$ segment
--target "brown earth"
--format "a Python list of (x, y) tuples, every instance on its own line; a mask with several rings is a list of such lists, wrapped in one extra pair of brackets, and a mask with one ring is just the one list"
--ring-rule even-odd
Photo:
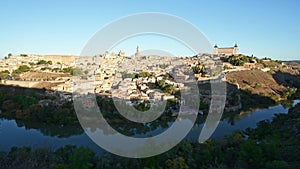
[(58, 73), (42, 72), (28, 72), (24, 73), (21, 77), (22, 80), (33, 81), (49, 81), (57, 79), (55, 78), (63, 77), (67, 77), (71, 75), (68, 74)]
[(286, 90), (287, 87), (283, 85), (278, 83), (274, 78), (272, 73), (264, 72), (260, 70), (249, 70), (245, 71), (240, 71), (228, 73), (226, 76), (227, 81), (232, 84), (238, 84), (239, 88), (252, 94), (256, 94), (262, 96), (266, 96), (271, 98), (274, 100), (281, 98), (281, 97)]
[(295, 70), (300, 70), (300, 61), (288, 61), (283, 63), (285, 63), (285, 64)]

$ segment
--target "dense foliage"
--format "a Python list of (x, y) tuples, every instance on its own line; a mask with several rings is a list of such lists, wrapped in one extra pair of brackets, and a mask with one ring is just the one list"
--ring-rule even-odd
[(70, 168), (75, 169), (89, 169), (93, 167), (94, 157), (94, 153), (90, 149), (83, 147), (76, 148), (75, 146), (67, 145), (67, 146), (60, 148), (55, 151), (51, 151), (47, 149), (40, 149), (32, 150), (28, 147), (18, 148), (14, 147), (7, 153), (3, 153), (5, 152), (0, 153), (0, 165), (2, 169), (37, 168), (43, 168), (66, 169)]
[(50, 102), (47, 106), (37, 103), (42, 98), (38, 98), (34, 93), (30, 93), (25, 95), (18, 94), (14, 95), (8, 95), (0, 92), (0, 109), (2, 110), (1, 117), (32, 121), (49, 123), (62, 124), (72, 124), (77, 122), (77, 119), (72, 102), (66, 102), (59, 106), (54, 103), (55, 102)]
[(68, 73), (74, 76), (84, 75), (83, 74), (82, 69), (78, 68), (68, 67), (67, 68), (63, 68), (61, 71), (61, 72), (66, 73)]
[(172, 95), (176, 94), (176, 89), (173, 85), (169, 84), (166, 83), (165, 80), (158, 80), (160, 81), (155, 81), (157, 82), (153, 84), (152, 87), (153, 88), (161, 89), (164, 93), (167, 93)]
[(52, 61), (39, 60), (37, 63), (37, 65), (52, 65)]
[(216, 168), (229, 169), (233, 168), (252, 169), (258, 168), (269, 169), (291, 169), (300, 167), (300, 160), (299, 151), (300, 141), (298, 137), (300, 133), (299, 117), (298, 110), (295, 110), (294, 113), (284, 114), (278, 114), (272, 122), (268, 121), (263, 121), (259, 123), (257, 128), (253, 129), (248, 128), (243, 132), (238, 131), (230, 135), (219, 141), (209, 140), (201, 144), (187, 140), (182, 142), (171, 150), (163, 154), (149, 158), (137, 159), (125, 158), (107, 153), (97, 156), (90, 149), (83, 147), (78, 148), (74, 146), (68, 145), (53, 151), (42, 149), (31, 150), (30, 148), (12, 148), (9, 153), (4, 152), (0, 153), (0, 164), (1, 168), (32, 168), (33, 165), (36, 168), (54, 168), (58, 169), (73, 168), (100, 168), (114, 168), (118, 169), (124, 168), (128, 169), (133, 168), (140, 168), (147, 169), (156, 168), (177, 169)]
[(7, 70), (3, 71), (1, 71), (0, 74), (0, 80), (4, 80), (9, 78), (9, 76), (10, 72)]
[(17, 74), (30, 71), (30, 67), (29, 67), (26, 65), (20, 65), (22, 66), (18, 66), (20, 67), (12, 72), (15, 73)]
[(226, 57), (222, 58), (223, 63), (224, 62), (228, 62), (235, 66), (242, 66), (246, 63), (253, 63), (257, 61), (257, 58), (251, 57), (253, 56), (237, 55), (233, 55)]

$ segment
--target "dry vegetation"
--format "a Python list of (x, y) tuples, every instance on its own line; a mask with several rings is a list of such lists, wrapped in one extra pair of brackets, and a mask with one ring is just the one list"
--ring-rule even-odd
[(42, 72), (27, 72), (22, 75), (21, 80), (36, 81), (46, 81), (57, 80), (55, 79), (63, 77), (67, 77), (71, 76), (69, 74), (59, 73)]
[(260, 70), (246, 70), (248, 71), (244, 71), (232, 72), (227, 74), (226, 77), (229, 83), (234, 84), (238, 84), (239, 88), (242, 90), (247, 91), (252, 94), (256, 94), (261, 96), (265, 96), (270, 98), (275, 101), (278, 101), (286, 99), (289, 96), (287, 92), (289, 92), (293, 89), (294, 89), (298, 88), (297, 84), (289, 84), (289, 83), (285, 81), (288, 79), (285, 79), (286, 75), (284, 74), (290, 75), (293, 80), (293, 81), (300, 82), (300, 76), (295, 74), (295, 75), (289, 73), (281, 72), (264, 72)]

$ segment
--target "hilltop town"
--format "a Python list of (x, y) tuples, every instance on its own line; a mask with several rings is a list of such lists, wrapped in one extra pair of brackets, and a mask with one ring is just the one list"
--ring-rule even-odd
[[(200, 54), (190, 57), (177, 57), (157, 56), (153, 55), (147, 56), (142, 56), (137, 47), (135, 55), (131, 56), (126, 56), (124, 52), (114, 53), (108, 52), (90, 57), (78, 56), (48, 55), (34, 55), (28, 54), (14, 55), (10, 54), (0, 61), (0, 77), (2, 85), (12, 85), (30, 88), (40, 88), (46, 90), (46, 94), (51, 96), (55, 95), (66, 101), (71, 101), (73, 92), (79, 92), (94, 93), (110, 97), (116, 97), (128, 100), (128, 104), (133, 104), (146, 103), (150, 101), (177, 100), (179, 90), (186, 89), (184, 82), (195, 81), (199, 84), (207, 83), (211, 80), (215, 80), (226, 81), (237, 86), (237, 88), (247, 89), (251, 91), (251, 85), (245, 85), (246, 81), (240, 81), (227, 73), (231, 74), (235, 72), (245, 72), (253, 70), (258, 70), (265, 73), (277, 71), (288, 72), (294, 74), (299, 74), (299, 70), (291, 68), (291, 66), (279, 61), (273, 61), (267, 58), (261, 59), (251, 56), (246, 56), (238, 53), (238, 49), (237, 45), (229, 48), (218, 48), (216, 44), (214, 54)], [(85, 87), (74, 90), (74, 85), (78, 86), (82, 85)], [(287, 90), (282, 87), (277, 89), (284, 91)], [(271, 92), (271, 90), (270, 95), (277, 95)]]
[[(45, 88), (50, 92), (54, 91), (63, 93), (64, 97), (69, 99), (70, 95), (73, 91), (74, 80), (73, 76), (80, 76), (83, 83), (92, 83), (93, 88), (92, 90), (96, 93), (109, 95), (112, 94), (112, 88), (115, 88), (114, 93), (123, 98), (130, 99), (152, 100), (150, 99), (163, 100), (174, 99), (174, 93), (184, 87), (184, 84), (175, 82), (177, 80), (188, 80), (189, 76), (182, 72), (186, 72), (195, 73), (195, 77), (202, 80), (207, 80), (211, 78), (216, 78), (218, 73), (221, 73), (222, 63), (218, 55), (203, 54), (188, 58), (177, 58), (157, 56), (140, 56), (138, 48), (135, 56), (131, 57), (125, 56), (123, 52), (118, 54), (112, 53), (106, 53), (90, 57), (66, 56), (26, 55), (28, 54), (16, 55), (11, 55), (0, 61), (1, 84), (6, 85), (16, 85), (21, 87), (38, 88)], [(123, 79), (121, 84), (112, 83), (121, 77)], [(159, 92), (158, 89), (164, 89), (164, 92)], [(210, 72), (215, 69), (214, 73)]]

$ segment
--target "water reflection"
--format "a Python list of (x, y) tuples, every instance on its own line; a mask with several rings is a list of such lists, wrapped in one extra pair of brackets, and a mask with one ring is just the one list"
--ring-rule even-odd
[(84, 134), (84, 132), (82, 128), (79, 124), (71, 125), (59, 125), (42, 123), (36, 122), (24, 121), (20, 120), (16, 120), (17, 127), (24, 127), (26, 130), (33, 129), (40, 132), (45, 136), (48, 136), (62, 138), (67, 138), (71, 136)]
[[(0, 150), (8, 150), (14, 146), (29, 146), (34, 148), (41, 147), (56, 148), (68, 144), (74, 144), (80, 146), (87, 146), (98, 152), (103, 151), (87, 137), (80, 125), (65, 126), (51, 125), (43, 123), (36, 123), (14, 120), (0, 119)], [(256, 110), (249, 113), (239, 114), (227, 117), (220, 122), (212, 137), (216, 139), (222, 138), (227, 134), (229, 134), (236, 130), (243, 130), (249, 127), (255, 128), (258, 121), (265, 120), (271, 120), (274, 116), (275, 113), (287, 113), (289, 107), (294, 105), (300, 102), (300, 100), (296, 100), (290, 104), (282, 104), (265, 109)], [(168, 118), (164, 117), (155, 122), (142, 124), (136, 126), (134, 125), (127, 125), (127, 123), (121, 123), (118, 121), (111, 122), (115, 127), (117, 129), (135, 137), (148, 137), (153, 135), (157, 135), (167, 129), (172, 123), (176, 117), (172, 117)], [(196, 123), (188, 135), (187, 139), (197, 140), (197, 139), (205, 121), (205, 116), (199, 116)], [(112, 134), (111, 131), (101, 131), (97, 129), (93, 129), (94, 132), (103, 132), (107, 134)], [(189, 120), (186, 120), (182, 123), (189, 123)]]

